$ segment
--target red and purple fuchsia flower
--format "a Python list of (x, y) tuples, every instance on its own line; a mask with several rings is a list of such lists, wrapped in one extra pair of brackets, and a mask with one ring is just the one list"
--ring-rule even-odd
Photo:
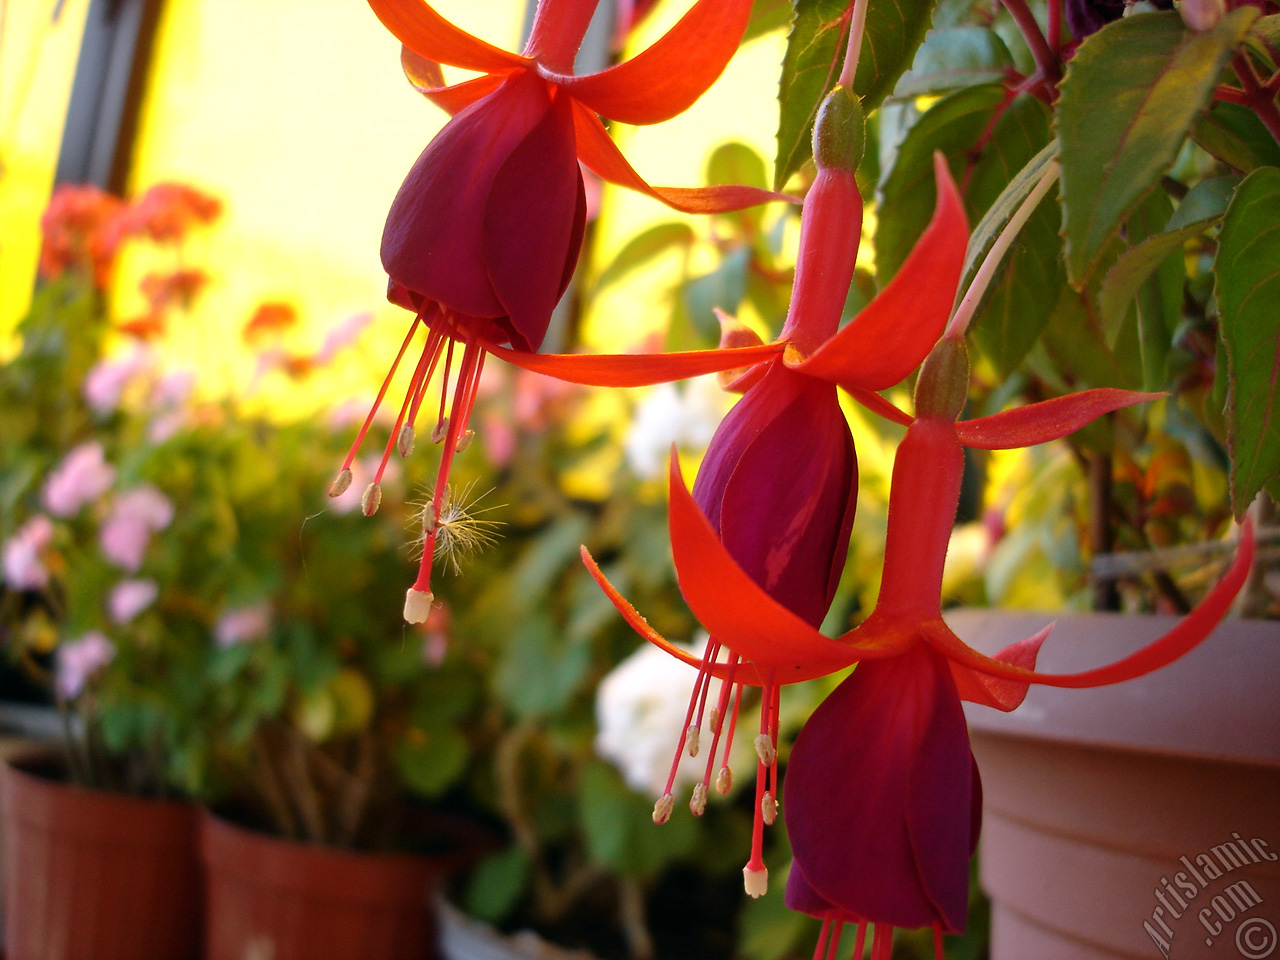
[[(421, 327), (426, 337), (379, 468), (362, 501), (366, 515), (378, 509), (381, 475), (394, 448), (407, 457), (414, 445), (414, 427), (433, 375), (439, 371), (443, 385), (430, 436), (444, 446), (431, 504), (424, 512), (424, 552), (417, 579), (406, 596), (405, 618), (424, 622), (432, 604), (431, 567), (452, 458), (470, 441), (469, 421), (486, 353), (496, 353), (515, 363), (537, 355), (553, 310), (571, 280), (583, 237), (587, 209), (580, 162), (607, 181), (645, 193), (683, 212), (726, 212), (781, 197), (747, 187), (665, 188), (651, 186), (636, 173), (609, 138), (599, 115), (630, 124), (652, 124), (671, 118), (688, 108), (719, 76), (739, 44), (750, 16), (751, 0), (698, 0), (671, 30), (642, 53), (604, 72), (574, 75), (573, 60), (599, 0), (541, 0), (524, 53), (501, 50), (453, 26), (423, 0), (369, 0), (376, 15), (403, 44), (402, 63), (409, 81), (427, 98), (454, 116), (418, 158), (392, 204), (382, 240), (382, 260), (389, 277), (389, 299), (415, 314), (403, 344), (329, 494), (338, 496), (352, 483), (351, 464), (401, 360)], [(715, 369), (716, 357), (700, 357), (689, 367), (667, 366), (644, 373), (628, 360), (619, 367), (583, 366), (580, 357), (538, 358), (538, 372), (602, 385), (636, 385)], [(481, 72), (480, 77), (445, 87), (440, 63)]]
[[(583, 552), (587, 566), (626, 619), (642, 636), (698, 669), (680, 751), (697, 752), (704, 723), (712, 735), (705, 774), (690, 800), (694, 814), (702, 813), (718, 755), (717, 789), (729, 791), (727, 758), (745, 686), (761, 687), (755, 825), (744, 885), (753, 897), (766, 892), (762, 831), (778, 814), (777, 743), (780, 687), (858, 665), (806, 722), (790, 753), (783, 810), (794, 857), (788, 881), (787, 904), (824, 921), (815, 958), (835, 957), (844, 924), (856, 925), (855, 957), (860, 957), (870, 930), (874, 960), (888, 960), (894, 927), (930, 927), (939, 959), (943, 934), (963, 932), (967, 912), (968, 866), (980, 827), (981, 787), (961, 707), (962, 699), (1009, 711), (1021, 703), (1031, 682), (1078, 688), (1120, 682), (1166, 665), (1204, 639), (1221, 619), (1246, 576), (1254, 548), (1247, 523), (1237, 558), (1224, 578), (1173, 631), (1118, 663), (1073, 675), (1038, 674), (1032, 668), (1049, 628), (989, 659), (950, 632), (941, 615), (941, 575), (959, 498), (964, 448), (1010, 449), (1064, 437), (1100, 415), (1156, 396), (1112, 389), (1091, 390), (974, 420), (958, 421), (970, 385), (963, 322), (948, 322), (968, 239), (962, 206), (944, 163), (937, 162), (938, 203), (933, 220), (897, 276), (864, 311), (836, 333), (856, 254), (862, 203), (852, 174), (861, 150), (861, 114), (856, 99), (839, 87), (825, 103), (814, 131), (818, 178), (805, 203), (795, 289), (783, 335), (784, 353), (737, 376), (746, 393), (720, 426), (690, 495), (672, 456), (670, 530), (678, 581), (686, 601), (711, 638), (700, 660), (657, 635)], [(837, 383), (870, 409), (907, 426), (893, 469), (882, 585), (874, 610), (860, 626), (833, 640), (819, 632), (845, 561), (857, 485), (853, 442), (836, 397)], [(875, 392), (896, 384), (923, 362), (915, 391), (914, 417), (899, 411)], [(673, 776), (653, 815), (661, 823), (674, 808)]]

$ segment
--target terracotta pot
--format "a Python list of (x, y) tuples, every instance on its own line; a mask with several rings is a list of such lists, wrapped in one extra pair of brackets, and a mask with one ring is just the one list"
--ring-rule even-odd
[(0, 791), (3, 829), (5, 918), (4, 943), (6, 960), (190, 960), (197, 955), (200, 938), (201, 900), (196, 838), (198, 816), (191, 805), (87, 789), (38, 775), (57, 768), (53, 764), (18, 763), (5, 766)]
[[(1024, 704), (1010, 715), (966, 703), (971, 736), (985, 791), (979, 874), (993, 904), (991, 960), (1100, 960), (1104, 958), (1280, 958), (1280, 622), (1227, 620), (1209, 639), (1182, 659), (1148, 676), (1110, 687), (1073, 690), (1033, 686)], [(1090, 614), (1060, 618), (1039, 659), (1041, 672), (1072, 672), (1114, 661), (1170, 629), (1176, 618)], [(957, 633), (983, 652), (993, 653), (1047, 624), (1052, 616), (966, 609), (946, 617)]]
[(206, 814), (201, 823), (201, 851), (206, 870), (206, 959), (213, 960), (431, 960), (438, 956), (434, 903), (440, 875), (454, 864), (412, 855), (353, 852), (287, 840), (252, 831)]

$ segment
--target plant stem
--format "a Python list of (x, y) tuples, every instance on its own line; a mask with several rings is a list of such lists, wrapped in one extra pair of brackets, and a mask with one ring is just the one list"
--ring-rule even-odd
[[(1091, 553), (1095, 556), (1113, 552), (1113, 533), (1111, 521), (1112, 481), (1112, 458), (1110, 452), (1098, 452), (1088, 458), (1089, 524), (1088, 533)], [(1093, 577), (1093, 609), (1099, 611), (1114, 611), (1120, 609), (1118, 589), (1114, 580)]]
[(1055, 89), (1061, 77), (1060, 65), (1056, 53), (1051, 49), (1034, 16), (1024, 0), (1000, 0), (1010, 13), (1028, 45), (1037, 65), (1038, 71), (1046, 84)]
[(1055, 159), (1047, 164), (1043, 174), (1005, 226), (992, 246), (947, 326), (944, 336), (959, 338), (963, 336), (1008, 249), (1046, 193), (1057, 179), (1060, 171), (1059, 165)]
[(851, 22), (845, 57), (838, 83), (848, 89), (852, 90), (857, 70), (864, 35), (867, 10), (869, 0), (853, 0), (851, 8)]
[(1280, 144), (1280, 113), (1275, 102), (1275, 95), (1269, 82), (1264, 85), (1256, 75), (1252, 63), (1244, 53), (1237, 53), (1232, 61), (1232, 66), (1240, 81), (1246, 98), (1244, 104), (1249, 107), (1266, 127), (1276, 141)]

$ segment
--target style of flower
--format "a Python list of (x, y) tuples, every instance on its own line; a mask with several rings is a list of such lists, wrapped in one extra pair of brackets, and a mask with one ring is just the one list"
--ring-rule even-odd
[(47, 479), (42, 490), (42, 500), (49, 512), (58, 517), (69, 517), (77, 513), (86, 505), (104, 494), (115, 481), (116, 469), (106, 462), (102, 445), (94, 440), (75, 447), (52, 472)]
[[(409, 80), (423, 95), (455, 116), (419, 156), (391, 206), (382, 242), (382, 260), (390, 279), (388, 298), (415, 313), (407, 336), (330, 492), (336, 497), (352, 482), (349, 468), (400, 361), (421, 325), (427, 335), (383, 457), (384, 464), (394, 448), (406, 457), (414, 446), (414, 425), (431, 378), (439, 368), (443, 385), (431, 437), (443, 447), (431, 508), (425, 513), (423, 561), (404, 604), (407, 621), (422, 622), (433, 600), (430, 579), (435, 534), (453, 457), (470, 442), (469, 422), (486, 353), (507, 344), (515, 354), (530, 355), (541, 346), (553, 309), (571, 280), (588, 213), (580, 162), (603, 178), (689, 212), (724, 212), (779, 198), (776, 194), (747, 187), (661, 188), (650, 186), (632, 169), (609, 138), (598, 115), (633, 124), (654, 124), (686, 110), (723, 71), (745, 31), (751, 8), (750, 0), (698, 0), (667, 34), (633, 59), (595, 74), (574, 75), (573, 60), (598, 0), (545, 0), (538, 5), (530, 37), (522, 55), (501, 50), (453, 26), (422, 0), (369, 0), (376, 15), (404, 45), (402, 62)], [(439, 64), (480, 71), (481, 77), (445, 87)], [(363, 498), (366, 514), (378, 509), (380, 470)], [(572, 373), (573, 367), (546, 360), (542, 372)]]
[(99, 532), (99, 541), (103, 554), (112, 562), (127, 572), (134, 573), (140, 568), (151, 534), (167, 527), (172, 520), (174, 511), (171, 501), (153, 486), (145, 485), (122, 493), (113, 500), (108, 515)]
[(46, 516), (38, 515), (24, 523), (5, 544), (2, 570), (4, 583), (10, 590), (40, 590), (47, 586), (50, 574), (42, 558), (43, 553), (51, 543), (54, 532), (53, 522)]
[(88, 632), (79, 638), (62, 644), (58, 647), (56, 669), (56, 689), (59, 696), (66, 700), (74, 699), (82, 693), (90, 680), (115, 657), (115, 647), (103, 633), (97, 630)]

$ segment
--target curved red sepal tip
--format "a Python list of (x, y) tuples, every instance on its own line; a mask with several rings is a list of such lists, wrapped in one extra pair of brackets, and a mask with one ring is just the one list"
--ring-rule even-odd
[(647, 386), (762, 363), (782, 352), (783, 344), (772, 344), (728, 350), (711, 350), (680, 352), (664, 354), (540, 354), (510, 349), (489, 341), (481, 340), (483, 347), (504, 361), (527, 370), (565, 381), (587, 386), (620, 387)]
[(370, 7), (386, 28), (406, 46), (425, 59), (463, 68), (488, 73), (531, 67), (532, 60), (494, 46), (460, 29), (439, 14), (424, 0), (369, 0)]
[(967, 222), (959, 193), (945, 164), (935, 158), (937, 201), (932, 220), (892, 280), (858, 315), (810, 356), (791, 366), (800, 372), (837, 383), (848, 390), (879, 391), (897, 384), (921, 363), (943, 333), (962, 271), (968, 236)]
[[(962, 699), (1006, 712), (1013, 710), (1023, 702), (1029, 689), (1029, 682), (991, 677), (953, 661), (949, 661), (954, 682)], [(1034, 635), (1011, 645), (995, 655), (995, 660), (1033, 671), (1039, 651), (1054, 627), (1050, 624)], [(937, 629), (946, 629), (945, 624)]]
[(690, 107), (722, 73), (737, 48), (750, 18), (752, 0), (698, 0), (679, 22), (647, 49), (622, 63), (598, 73), (582, 76), (544, 73), (594, 112), (627, 124), (651, 124), (670, 119)]
[(1067, 688), (1085, 688), (1117, 683), (1147, 674), (1176, 660), (1204, 640), (1225, 616), (1247, 577), (1254, 559), (1255, 543), (1252, 520), (1247, 517), (1241, 527), (1237, 555), (1227, 572), (1214, 588), (1172, 630), (1126, 657), (1109, 665), (1073, 674), (1043, 674), (985, 656), (961, 641), (948, 631), (939, 631), (925, 635), (928, 642), (950, 659), (966, 667), (995, 678)]
[(598, 117), (582, 104), (574, 101), (574, 116), (578, 155), (583, 164), (606, 181), (650, 196), (679, 211), (690, 213), (722, 213), (735, 211), (768, 202), (798, 202), (795, 197), (758, 188), (734, 185), (721, 185), (693, 188), (653, 187), (634, 170), (608, 135)]
[(417, 92), (451, 115), (456, 113), (497, 89), (507, 78), (502, 74), (485, 74), (467, 81), (451, 85), (446, 84), (439, 64), (420, 56), (402, 44), (401, 53), (401, 63), (406, 79)]
[(1120, 409), (1167, 396), (1163, 393), (1143, 393), (1112, 388), (1096, 388), (1023, 406), (980, 418), (957, 422), (956, 431), (961, 443), (968, 447), (984, 449), (1009, 449), (1026, 447), (1062, 438), (1080, 429), (1101, 415)]
[(826, 637), (770, 597), (742, 569), (729, 554), (685, 486), (674, 449), (670, 461), (669, 529), (679, 584), (688, 606), (706, 630), (728, 649), (764, 670), (776, 670), (778, 683), (791, 683), (828, 674), (862, 659), (890, 656), (901, 651), (901, 645), (876, 636), (848, 643)]

